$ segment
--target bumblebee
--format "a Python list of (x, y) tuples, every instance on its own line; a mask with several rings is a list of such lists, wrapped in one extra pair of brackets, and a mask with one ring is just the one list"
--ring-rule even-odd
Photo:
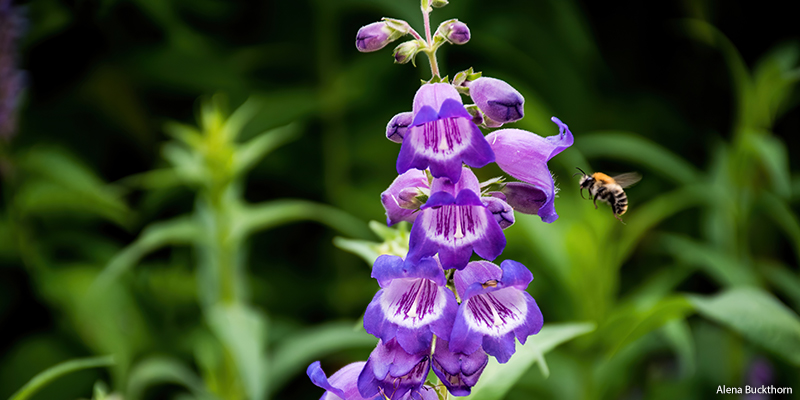
[(590, 175), (579, 168), (577, 168), (580, 172), (575, 174), (582, 174), (579, 184), (581, 197), (585, 199), (583, 195), (583, 190), (587, 189), (596, 209), (597, 209), (597, 199), (610, 205), (615, 218), (621, 222), (623, 222), (620, 216), (624, 214), (628, 208), (628, 202), (627, 197), (623, 189), (636, 183), (641, 179), (641, 175), (634, 172), (626, 173), (612, 177), (600, 172), (596, 172)]

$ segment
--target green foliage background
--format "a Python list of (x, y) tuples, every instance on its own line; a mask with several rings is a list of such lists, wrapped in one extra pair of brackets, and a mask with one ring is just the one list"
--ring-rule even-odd
[[(419, 7), (414, 0), (273, 1), (169, 0), (33, 0), (20, 4), (29, 22), (21, 46), (21, 64), (28, 76), (16, 138), (2, 144), (3, 195), (0, 219), (0, 397), (42, 399), (313, 399), (322, 394), (302, 373), (309, 363), (320, 358), (327, 373), (368, 356), (376, 341), (354, 326), (377, 289), (367, 263), (382, 241), (391, 242), (403, 234), (367, 222), (384, 220), (379, 195), (396, 175), (394, 165), (399, 146), (384, 138), (384, 126), (395, 113), (409, 110), (420, 79), (431, 77), (422, 56), (417, 67), (392, 65), (391, 49), (360, 55), (353, 44), (357, 29), (384, 16), (405, 19), (421, 30)], [(512, 126), (548, 136), (558, 132), (548, 118), (558, 115), (575, 133), (575, 145), (549, 163), (561, 190), (555, 204), (561, 218), (548, 226), (535, 217), (518, 216), (503, 256), (528, 265), (536, 278), (529, 289), (543, 311), (547, 327), (504, 368), (491, 365), (472, 399), (707, 398), (721, 385), (743, 386), (756, 363), (770, 364), (774, 386), (792, 386), (800, 397), (800, 246), (798, 153), (800, 48), (796, 19), (785, 2), (671, 1), (667, 2), (503, 1), (454, 0), (433, 13), (433, 24), (454, 17), (470, 24), (472, 41), (440, 51), (440, 68), (450, 76), (469, 67), (513, 84), (526, 97), (525, 119)], [(574, 167), (607, 172), (639, 171), (645, 178), (628, 192), (631, 208), (622, 226), (602, 205), (598, 211), (577, 195)], [(496, 167), (480, 170), (482, 180), (502, 174)], [(16, 392), (43, 370), (31, 387)]]

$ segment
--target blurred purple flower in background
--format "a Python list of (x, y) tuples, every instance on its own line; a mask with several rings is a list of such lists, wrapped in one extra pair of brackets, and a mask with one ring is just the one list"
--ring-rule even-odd
[(9, 140), (16, 132), (16, 108), (23, 85), (24, 75), (18, 68), (17, 61), (17, 40), (21, 35), (23, 23), (17, 9), (11, 6), (11, 0), (0, 0), (0, 139)]

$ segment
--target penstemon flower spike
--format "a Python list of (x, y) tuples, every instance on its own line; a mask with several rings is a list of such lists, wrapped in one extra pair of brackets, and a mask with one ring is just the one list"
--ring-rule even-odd
[[(524, 118), (524, 96), (507, 83), (468, 69), (455, 74), (453, 80), (441, 75), (436, 60), (436, 50), (446, 43), (459, 45), (467, 43), (472, 35), (467, 25), (455, 19), (446, 20), (432, 33), (430, 25), (430, 12), (447, 4), (447, 0), (421, 0), (425, 36), (418, 34), (407, 22), (388, 18), (360, 28), (355, 45), (359, 51), (375, 51), (408, 34), (414, 38), (397, 45), (393, 53), (395, 63), (412, 63), (419, 52), (429, 57), (432, 79), (423, 81), (412, 102), (411, 111), (399, 112), (387, 123), (385, 138), (401, 145), (396, 162), (397, 176), (379, 198), (386, 211), (386, 225), (413, 223), (409, 234), (389, 238), (376, 249), (383, 254), (373, 262), (372, 276), (380, 286), (364, 315), (364, 329), (380, 340), (367, 361), (347, 365), (328, 379), (317, 362), (308, 367), (308, 374), (314, 384), (326, 390), (323, 400), (389, 399), (394, 400), (446, 398), (445, 390), (455, 396), (467, 396), (479, 380), (490, 356), (505, 364), (514, 355), (517, 340), (522, 344), (543, 327), (543, 317), (538, 305), (527, 290), (534, 276), (523, 264), (512, 260), (492, 263), (503, 251), (507, 242), (503, 231), (513, 226), (516, 212), (538, 215), (546, 224), (558, 219), (554, 204), (556, 190), (553, 176), (546, 162), (574, 143), (573, 134), (559, 118), (552, 118), (560, 133), (547, 137), (517, 129), (498, 129), (485, 136), (479, 127), (495, 128)], [(501, 177), (480, 183), (473, 170), (494, 162), (517, 182)], [(425, 379), (432, 370), (440, 382), (426, 384)], [(470, 262), (473, 252), (484, 260)], [(474, 104), (464, 104), (462, 96), (470, 97)]]

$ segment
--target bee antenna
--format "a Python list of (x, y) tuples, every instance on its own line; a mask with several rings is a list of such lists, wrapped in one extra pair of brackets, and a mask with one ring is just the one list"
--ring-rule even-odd
[(575, 168), (581, 172), (573, 174), (573, 177), (579, 174), (579, 173), (585, 175), (589, 175), (587, 174), (583, 171), (583, 170), (578, 167)]

